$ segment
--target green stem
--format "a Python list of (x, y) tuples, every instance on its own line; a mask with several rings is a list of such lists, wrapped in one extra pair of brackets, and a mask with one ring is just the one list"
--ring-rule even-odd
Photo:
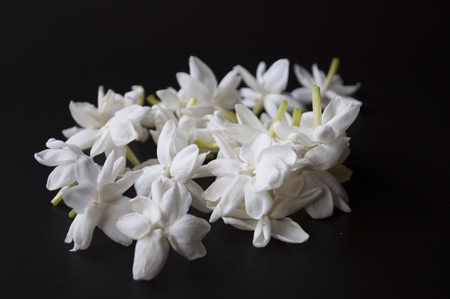
[(152, 94), (150, 94), (150, 95), (146, 97), (147, 102), (151, 105), (153, 106), (154, 105), (160, 104), (161, 102), (162, 101), (157, 100), (155, 96)]
[(314, 85), (312, 89), (312, 101), (313, 111), (314, 123), (314, 127), (317, 127), (318, 125), (322, 125), (322, 111), (321, 98), (320, 89), (318, 86)]
[(333, 58), (326, 78), (324, 83), (322, 87), (323, 87), (324, 90), (327, 89), (333, 78), (333, 77), (337, 72), (339, 66), (340, 60), (337, 58)]
[(295, 108), (293, 112), (292, 122), (292, 126), (294, 126), (299, 127), (301, 119), (301, 114), (302, 112), (300, 108)]
[(264, 99), (261, 99), (261, 100), (257, 102), (257, 104), (253, 107), (252, 111), (257, 117), (260, 114), (263, 109), (264, 105)]
[(144, 91), (140, 98), (138, 100), (138, 105), (143, 106), (145, 97), (145, 91), (142, 85), (138, 86), (141, 87)]
[(222, 108), (221, 111), (221, 112), (226, 118), (232, 122), (237, 123), (238, 123), (237, 117), (235, 113), (232, 111), (227, 110)]
[(129, 147), (130, 146), (126, 145), (126, 151), (127, 149), (126, 155), (127, 159), (135, 166), (142, 164), (140, 162), (132, 151)]
[(75, 182), (67, 186), (62, 187), (58, 192), (55, 197), (51, 200), (51, 203), (55, 206), (59, 204), (63, 198), (63, 191), (66, 189), (74, 186), (77, 185), (77, 182)]
[(281, 121), (283, 118), (285, 113), (288, 106), (288, 102), (284, 100), (283, 100), (279, 107), (279, 108), (275, 117), (272, 123), (268, 135), (273, 138), (277, 135), (273, 129), (274, 124), (278, 121)]
[(73, 208), (69, 213), (69, 215), (68, 213), (69, 218), (73, 219), (77, 214)]
[(211, 150), (215, 150), (219, 149), (217, 143), (213, 142), (205, 142), (198, 140), (194, 140), (193, 144), (195, 144), (200, 148)]

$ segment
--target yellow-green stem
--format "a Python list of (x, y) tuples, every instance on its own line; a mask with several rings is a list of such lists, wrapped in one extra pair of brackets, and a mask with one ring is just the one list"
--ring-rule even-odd
[(140, 87), (144, 90), (142, 94), (138, 100), (138, 105), (143, 106), (145, 97), (145, 91), (142, 85), (138, 86)]
[(231, 121), (231, 122), (238, 123), (237, 117), (235, 113), (235, 112), (227, 110), (222, 108), (221, 111), (221, 112), (227, 119)]
[(160, 104), (161, 102), (162, 101), (157, 100), (155, 96), (152, 94), (150, 94), (150, 95), (146, 97), (147, 102), (151, 105), (153, 106), (154, 105)]
[(318, 125), (322, 125), (322, 111), (321, 98), (320, 89), (318, 86), (314, 85), (312, 89), (312, 101), (313, 111), (314, 123), (314, 127), (317, 127)]
[(191, 107), (195, 105), (197, 101), (197, 99), (193, 97), (191, 97), (186, 106), (186, 108), (187, 108)]
[(302, 112), (300, 108), (295, 108), (293, 112), (292, 121), (292, 126), (296, 126), (299, 127), (301, 119), (301, 116)]
[(62, 187), (58, 192), (55, 197), (51, 200), (51, 203), (55, 206), (59, 204), (63, 198), (63, 191), (66, 189), (74, 186), (77, 185), (77, 182), (75, 182), (67, 186)]
[(279, 107), (279, 108), (275, 117), (272, 123), (268, 135), (273, 138), (277, 135), (273, 129), (274, 124), (278, 121), (281, 121), (283, 118), (285, 113), (288, 106), (288, 102), (284, 100), (283, 100)]
[(126, 145), (126, 156), (129, 161), (135, 166), (142, 164), (140, 162), (132, 151), (129, 147), (130, 146)]
[(338, 171), (346, 177), (350, 179), (353, 173), (354, 172), (342, 164), (338, 164), (332, 167), (332, 168)]
[(258, 116), (261, 112), (263, 110), (264, 104), (264, 99), (261, 99), (261, 100), (257, 102), (257, 104), (253, 107), (252, 111), (254, 114), (254, 115)]
[(215, 154), (211, 153), (207, 155), (206, 154), (205, 160), (211, 160), (215, 158)]
[(323, 85), (323, 89), (327, 89), (333, 78), (333, 77), (337, 72), (339, 66), (340, 60), (337, 58), (333, 58), (328, 72), (327, 75), (327, 76)]
[(71, 219), (75, 217), (77, 214), (73, 208), (69, 213), (68, 215), (70, 219), (71, 217)]
[(194, 140), (193, 144), (195, 144), (200, 148), (211, 150), (215, 150), (219, 149), (217, 143), (213, 142), (205, 142), (198, 140)]

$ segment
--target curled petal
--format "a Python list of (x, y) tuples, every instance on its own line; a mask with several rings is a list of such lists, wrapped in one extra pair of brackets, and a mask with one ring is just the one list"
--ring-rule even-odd
[(269, 217), (265, 216), (263, 216), (258, 222), (257, 224), (254, 232), (253, 243), (254, 246), (259, 248), (264, 247), (267, 245), (271, 238), (271, 222)]
[(151, 228), (151, 224), (146, 217), (141, 214), (135, 213), (131, 213), (123, 216), (118, 219), (116, 225), (120, 232), (125, 235), (133, 239), (137, 240), (143, 238), (145, 234), (149, 233)]
[(74, 242), (74, 246), (71, 251), (83, 250), (88, 248), (91, 242), (92, 238), (93, 232), (99, 221), (102, 214), (100, 208), (96, 205), (91, 204), (82, 214), (78, 214), (70, 226), (69, 231), (66, 237), (65, 242), (67, 243)]
[(304, 242), (308, 240), (309, 236), (299, 225), (290, 218), (285, 217), (278, 220), (273, 219), (271, 220), (272, 228), (272, 237), (273, 237), (284, 242), (293, 243), (300, 243)]

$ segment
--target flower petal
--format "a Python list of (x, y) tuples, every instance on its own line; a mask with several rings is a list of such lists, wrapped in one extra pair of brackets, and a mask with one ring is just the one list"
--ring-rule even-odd
[(322, 219), (331, 216), (333, 213), (333, 204), (331, 191), (329, 189), (314, 173), (305, 173), (305, 179), (304, 190), (309, 190), (319, 188), (322, 190), (321, 194), (314, 200), (309, 204), (305, 206), (306, 212), (314, 219)]
[(169, 244), (164, 235), (161, 229), (157, 229), (152, 233), (142, 238), (136, 243), (134, 260), (133, 265), (133, 280), (150, 280), (156, 277), (162, 269), (168, 256), (169, 248)]
[(179, 84), (188, 97), (193, 97), (197, 99), (199, 105), (212, 104), (213, 96), (213, 92), (202, 82), (186, 73), (180, 72), (176, 74), (176, 76)]
[(76, 181), (80, 184), (86, 183), (92, 185), (96, 187), (97, 185), (97, 179), (100, 173), (100, 169), (98, 165), (90, 158), (86, 156), (80, 156), (75, 165), (75, 175)]
[(187, 180), (184, 184), (190, 193), (192, 197), (192, 200), (191, 205), (196, 209), (205, 213), (209, 213), (211, 212), (206, 206), (206, 202), (204, 198), (202, 196), (203, 191), (202, 187), (192, 180)]
[(99, 207), (96, 205), (91, 204), (86, 210), (85, 212), (76, 216), (69, 229), (69, 231), (66, 237), (65, 242), (66, 243), (74, 242), (74, 246), (71, 251), (83, 250), (88, 248), (91, 242), (92, 238), (93, 232), (100, 218), (102, 213)]
[(246, 106), (239, 104), (238, 103), (235, 107), (236, 113), (237, 118), (240, 125), (246, 125), (251, 127), (261, 132), (267, 132), (267, 130), (255, 115)]
[(145, 234), (149, 233), (151, 228), (151, 224), (146, 217), (141, 214), (137, 213), (130, 213), (123, 216), (118, 219), (116, 225), (120, 232), (125, 235), (135, 240), (143, 238)]
[(217, 88), (214, 101), (217, 105), (222, 105), (233, 93), (234, 92), (241, 81), (241, 78), (236, 70), (232, 70), (223, 78)]
[(170, 171), (171, 175), (180, 183), (186, 182), (190, 177), (193, 171), (193, 169), (196, 164), (196, 160), (198, 156), (199, 150), (198, 145), (192, 144), (180, 151), (173, 159), (171, 164)]
[(79, 125), (82, 127), (87, 128), (96, 129), (101, 127), (101, 123), (99, 118), (96, 118), (92, 115), (85, 112), (85, 109), (90, 108), (96, 110), (95, 106), (89, 103), (85, 102), (75, 102), (71, 101), (69, 105), (69, 109), (71, 114), (73, 118), (77, 123)]
[(134, 185), (137, 195), (144, 196), (150, 196), (151, 192), (151, 188), (153, 181), (154, 181), (161, 176), (161, 170), (162, 166), (158, 164), (153, 166), (143, 168), (143, 173), (136, 181)]
[(104, 212), (97, 225), (108, 237), (117, 243), (127, 246), (132, 243), (132, 238), (123, 234), (117, 227), (116, 224), (119, 218), (127, 214), (132, 212), (132, 211), (128, 203), (129, 198), (124, 197), (117, 199), (101, 205)]
[(268, 213), (272, 207), (273, 203), (273, 199), (267, 191), (255, 192), (248, 183), (245, 187), (245, 205), (248, 215), (255, 219), (260, 219), (264, 215)]
[(154, 201), (147, 197), (141, 196), (137, 196), (129, 201), (129, 204), (132, 209), (136, 212), (140, 214), (141, 214), (152, 223), (154, 224), (160, 221), (160, 220), (162, 216), (161, 211), (159, 207)]
[(217, 80), (214, 74), (210, 68), (202, 61), (198, 58), (192, 55), (189, 59), (190, 75), (204, 84), (213, 94), (216, 89), (217, 85)]
[(289, 74), (289, 61), (286, 59), (279, 59), (265, 72), (263, 76), (264, 80), (264, 89), (273, 93), (279, 93), (286, 88)]
[(261, 134), (256, 134), (246, 143), (241, 147), (239, 156), (241, 160), (247, 163), (252, 165), (256, 165), (258, 159), (259, 161), (259, 156), (262, 151), (268, 148), (272, 145), (272, 139), (269, 135), (264, 133), (259, 133)]
[(168, 239), (172, 247), (180, 254), (187, 259), (191, 260), (202, 257), (206, 254), (206, 250), (201, 241), (210, 230), (210, 224), (203, 219), (187, 214), (182, 216), (171, 225), (168, 233), (169, 235)]
[(270, 217), (265, 216), (260, 219), (259, 220), (257, 224), (254, 232), (253, 241), (253, 245), (256, 247), (261, 248), (266, 246), (269, 242), (271, 238), (271, 222), (269, 218)]
[(137, 132), (136, 132), (132, 123), (127, 117), (123, 116), (115, 116), (108, 121), (110, 136), (113, 143), (117, 146), (122, 146), (126, 145), (137, 138), (138, 136)]
[(307, 241), (309, 237), (309, 235), (295, 222), (291, 219), (286, 217), (278, 220), (273, 219), (271, 220), (272, 228), (272, 237), (273, 237), (284, 242), (293, 243), (301, 243)]
[(235, 177), (219, 177), (203, 192), (202, 197), (209, 201), (215, 202), (216, 201), (223, 196), (224, 193), (233, 181)]
[(87, 183), (80, 183), (79, 185), (63, 190), (63, 199), (66, 205), (74, 209), (78, 214), (82, 214), (91, 203), (98, 198), (98, 194), (96, 189), (91, 185)]
[(69, 163), (64, 163), (59, 165), (54, 169), (53, 170), (48, 177), (46, 186), (48, 190), (55, 190), (62, 187), (69, 185), (75, 182), (76, 181), (75, 177), (75, 173), (74, 169), (75, 165), (74, 163), (68, 162)]
[(250, 219), (242, 219), (230, 217), (222, 217), (223, 220), (225, 224), (227, 224), (232, 225), (232, 226), (241, 230), (245, 230), (254, 231), (258, 222), (260, 222), (258, 220)]
[(325, 143), (312, 149), (305, 154), (304, 158), (310, 160), (314, 165), (318, 171), (324, 171), (336, 165), (344, 150), (347, 146), (350, 138), (346, 137), (340, 137), (329, 143)]
[(175, 135), (176, 129), (175, 122), (172, 120), (168, 120), (165, 124), (158, 139), (157, 152), (158, 159), (161, 165), (169, 167), (171, 164), (172, 158), (171, 151), (171, 147), (173, 139)]
[(55, 166), (68, 161), (73, 161), (77, 159), (78, 155), (78, 154), (69, 149), (48, 149), (35, 154), (35, 159), (40, 163), (46, 166)]
[(311, 89), (313, 86), (311, 79), (312, 81), (312, 75), (304, 68), (297, 64), (295, 64), (293, 68), (294, 68), (294, 72), (300, 84), (306, 87), (308, 87), (307, 90), (309, 90), (310, 95), (311, 93)]
[(248, 86), (255, 91), (260, 92), (260, 93), (263, 92), (262, 86), (259, 84), (254, 76), (250, 74), (250, 72), (243, 67), (239, 65), (238, 65), (234, 67), (235, 71), (236, 69), (242, 77), (243, 80), (246, 84)]

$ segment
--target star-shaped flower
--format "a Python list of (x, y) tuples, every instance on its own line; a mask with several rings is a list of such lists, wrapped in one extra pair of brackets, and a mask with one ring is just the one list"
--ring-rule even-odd
[(171, 181), (164, 181), (160, 179), (154, 182), (150, 198), (139, 196), (129, 201), (131, 208), (136, 212), (122, 216), (117, 222), (117, 227), (122, 233), (130, 238), (137, 240), (133, 266), (133, 278), (136, 280), (150, 280), (157, 276), (163, 267), (169, 251), (169, 244), (180, 254), (187, 259), (191, 260), (202, 257), (206, 254), (206, 250), (201, 241), (211, 228), (208, 222), (200, 218), (187, 214), (189, 203), (182, 198), (182, 194), (178, 186)]
[(256, 106), (263, 106), (265, 110), (272, 118), (275, 117), (278, 107), (284, 99), (289, 103), (288, 109), (299, 108), (303, 108), (303, 105), (286, 94), (282, 94), (287, 85), (289, 72), (289, 61), (286, 59), (281, 59), (277, 61), (266, 71), (266, 64), (262, 61), (258, 66), (256, 76), (256, 78), (252, 75), (243, 67), (239, 65), (235, 67), (249, 88), (242, 88), (241, 93), (243, 98), (241, 102), (248, 107), (253, 108)]
[(80, 157), (75, 164), (75, 177), (78, 185), (63, 191), (63, 198), (65, 203), (76, 211), (77, 215), (70, 227), (65, 240), (66, 243), (74, 242), (74, 248), (70, 251), (75, 251), (79, 249), (83, 250), (89, 247), (94, 229), (97, 226), (104, 231), (106, 235), (116, 242), (126, 245), (131, 244), (131, 239), (127, 237), (118, 231), (115, 224), (118, 218), (130, 212), (128, 201), (130, 199), (122, 195), (136, 180), (142, 173), (142, 171), (128, 172), (120, 179), (115, 181), (119, 173), (124, 167), (125, 161), (125, 157), (119, 157), (116, 161), (114, 151), (108, 156), (102, 169), (90, 158), (86, 156)]
[(361, 105), (363, 103), (349, 96), (356, 92), (360, 86), (360, 82), (352, 86), (344, 86), (343, 81), (339, 74), (335, 74), (329, 82), (326, 79), (325, 73), (318, 68), (317, 64), (313, 64), (312, 69), (312, 75), (305, 69), (296, 63), (294, 66), (294, 72), (298, 80), (303, 87), (298, 88), (292, 91), (291, 96), (305, 104), (310, 104), (312, 101), (312, 89), (315, 84), (320, 87), (322, 99), (322, 104), (325, 108), (332, 99), (338, 96), (341, 96), (346, 104), (351, 100), (354, 104)]

